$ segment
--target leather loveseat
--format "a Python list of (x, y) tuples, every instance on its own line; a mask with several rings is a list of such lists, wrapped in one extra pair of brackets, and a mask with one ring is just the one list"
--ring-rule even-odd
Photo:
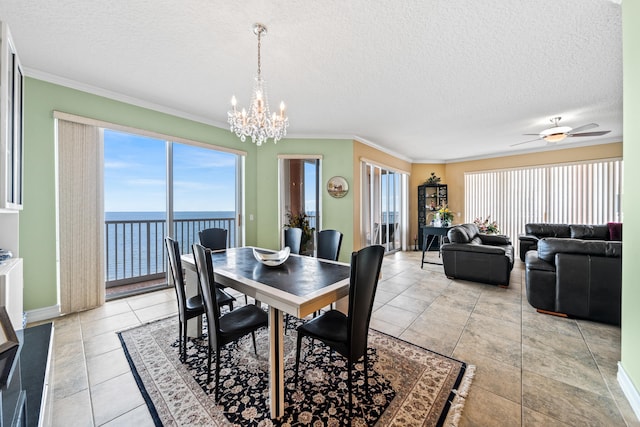
[(602, 225), (562, 224), (534, 223), (529, 223), (525, 225), (525, 234), (519, 235), (519, 257), (524, 262), (527, 251), (537, 249), (537, 244), (540, 239), (548, 237), (557, 238), (569, 238), (587, 240), (608, 240), (621, 241), (621, 223), (610, 223)]
[(508, 236), (480, 234), (476, 225), (471, 223), (454, 226), (448, 232), (445, 242), (441, 247), (444, 270), (447, 277), (505, 286), (509, 286), (510, 273), (513, 267), (513, 247)]
[(564, 238), (543, 238), (537, 242), (537, 251), (527, 251), (525, 259), (526, 270), (525, 274), (527, 299), (530, 304), (539, 311), (549, 312), (618, 325), (620, 324), (622, 275), (622, 242), (618, 241), (570, 239)]

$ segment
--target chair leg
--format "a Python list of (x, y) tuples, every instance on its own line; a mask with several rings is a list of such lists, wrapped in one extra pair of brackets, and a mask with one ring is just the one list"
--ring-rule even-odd
[(302, 334), (298, 332), (296, 349), (296, 353), (295, 374), (295, 384), (297, 388), (298, 380), (298, 373), (300, 357), (301, 344), (302, 338)]
[(215, 394), (215, 401), (218, 402), (219, 400), (219, 390), (220, 370), (220, 348), (216, 348), (216, 373)]
[(229, 307), (229, 311), (233, 311), (233, 301), (230, 301), (228, 305)]
[(350, 360), (349, 359), (347, 363), (348, 365), (348, 411), (349, 417), (351, 420), (352, 412), (352, 369), (352, 364)]
[(211, 342), (209, 341), (208, 349), (208, 353), (207, 372), (207, 383), (210, 383), (211, 379)]
[(368, 374), (368, 360), (367, 349), (365, 349), (364, 356), (364, 370), (365, 390), (365, 395), (368, 399), (369, 397)]
[(182, 323), (179, 318), (179, 335), (178, 333), (179, 341), (179, 357), (181, 362), (183, 362), (183, 356), (182, 337)]
[(257, 356), (257, 349), (256, 344), (255, 331), (253, 331), (252, 333), (251, 331), (253, 344), (254, 350), (254, 352)]
[(181, 322), (182, 330), (182, 352), (183, 362), (186, 362), (186, 352), (187, 342), (186, 344), (187, 336), (187, 323), (185, 319), (185, 322)]

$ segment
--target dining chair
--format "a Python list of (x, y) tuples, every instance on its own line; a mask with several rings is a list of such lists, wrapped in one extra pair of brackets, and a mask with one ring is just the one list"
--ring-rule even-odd
[[(213, 251), (225, 250), (228, 247), (227, 242), (228, 230), (221, 228), (208, 228), (199, 231), (198, 235), (199, 235), (200, 244), (209, 249)], [(221, 284), (216, 282), (216, 286), (220, 289), (225, 289), (226, 287)], [(245, 304), (248, 304), (248, 298), (245, 294)]]
[[(179, 332), (179, 340), (180, 358), (183, 362), (186, 357), (187, 321), (192, 318), (204, 314), (204, 308), (201, 296), (197, 295), (189, 298), (186, 297), (184, 277), (182, 267), (178, 242), (170, 237), (165, 237), (165, 244), (169, 260), (169, 266), (173, 280), (178, 306)], [(222, 290), (217, 290), (218, 296), (217, 300), (221, 306), (228, 305), (230, 310), (233, 310), (233, 302), (236, 299)]]
[(328, 229), (320, 231), (317, 235), (317, 258), (328, 259), (326, 260), (338, 261), (343, 235), (340, 231)]
[(214, 348), (216, 353), (215, 380), (215, 400), (219, 401), (220, 353), (221, 348), (227, 344), (233, 342), (250, 333), (252, 336), (254, 351), (257, 355), (255, 332), (259, 328), (268, 326), (268, 317), (265, 311), (254, 305), (246, 305), (222, 315), (217, 302), (217, 294), (211, 291), (215, 288), (213, 263), (211, 257), (211, 250), (199, 244), (193, 244), (194, 259), (203, 298), (208, 327), (208, 351), (207, 374), (207, 383), (211, 382), (211, 364), (212, 352)]
[(295, 379), (297, 385), (302, 338), (306, 336), (312, 340), (317, 339), (347, 359), (348, 379), (348, 397), (349, 415), (352, 411), (352, 365), (362, 358), (364, 362), (364, 374), (365, 394), (369, 395), (367, 367), (368, 363), (367, 354), (367, 344), (370, 319), (385, 249), (380, 245), (373, 245), (352, 253), (349, 295), (348, 315), (336, 310), (331, 310), (303, 324), (297, 328), (298, 333), (296, 350)]
[(296, 254), (300, 253), (302, 234), (302, 229), (298, 228), (288, 228), (284, 230), (284, 245), (290, 247), (290, 253)]
[(199, 231), (199, 236), (200, 244), (209, 249), (213, 251), (219, 250), (223, 250), (227, 248), (227, 242), (228, 230), (221, 228), (210, 228)]

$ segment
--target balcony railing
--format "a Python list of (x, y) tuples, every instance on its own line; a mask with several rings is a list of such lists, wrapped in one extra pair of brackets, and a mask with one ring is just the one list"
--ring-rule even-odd
[[(166, 220), (107, 220), (105, 224), (106, 286), (110, 287), (146, 281), (165, 277), (167, 259), (164, 241), (166, 234)], [(227, 247), (236, 247), (235, 218), (198, 218), (194, 219), (174, 219), (173, 235), (180, 247), (181, 253), (192, 253), (192, 244), (199, 241), (198, 234), (200, 230), (208, 228), (223, 228), (229, 230)]]

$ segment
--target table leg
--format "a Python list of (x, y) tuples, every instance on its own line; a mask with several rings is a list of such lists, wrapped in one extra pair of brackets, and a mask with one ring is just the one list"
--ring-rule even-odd
[(269, 333), (270, 355), (270, 409), (272, 418), (280, 418), (284, 413), (284, 348), (283, 313), (279, 310), (270, 305), (269, 310)]
[(423, 240), (423, 246), (422, 257), (421, 270), (423, 267), (425, 262), (426, 263), (430, 263), (431, 262), (425, 261), (425, 252), (428, 252), (433, 242), (433, 238), (427, 246), (427, 243), (428, 237), (430, 236), (429, 234), (425, 234)]

